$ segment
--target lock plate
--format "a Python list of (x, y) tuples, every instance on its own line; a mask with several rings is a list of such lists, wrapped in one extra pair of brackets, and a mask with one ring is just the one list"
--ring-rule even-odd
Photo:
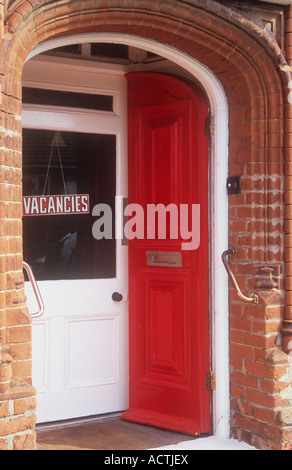
[(236, 194), (240, 194), (241, 192), (240, 176), (235, 176), (233, 177), (228, 177), (227, 182), (227, 189), (228, 195)]

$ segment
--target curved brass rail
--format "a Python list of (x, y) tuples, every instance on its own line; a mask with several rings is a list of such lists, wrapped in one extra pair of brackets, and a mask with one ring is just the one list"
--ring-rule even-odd
[(29, 279), (32, 285), (32, 286), (36, 299), (39, 309), (39, 311), (35, 313), (30, 314), (32, 318), (37, 318), (43, 315), (44, 311), (44, 305), (43, 300), (41, 295), (36, 281), (33, 272), (31, 268), (27, 263), (23, 261), (23, 267), (27, 273)]
[(236, 248), (232, 247), (222, 253), (222, 260), (228, 274), (228, 275), (232, 282), (240, 299), (246, 302), (256, 305), (259, 303), (259, 298), (257, 294), (256, 293), (252, 293), (250, 297), (245, 296), (241, 291), (237, 282), (234, 275), (233, 274), (227, 260), (227, 256), (228, 256), (232, 259), (236, 258), (237, 252)]

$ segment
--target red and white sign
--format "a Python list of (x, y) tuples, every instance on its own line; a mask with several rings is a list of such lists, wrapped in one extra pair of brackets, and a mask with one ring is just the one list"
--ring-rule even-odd
[(72, 194), (68, 195), (27, 196), (23, 197), (23, 215), (26, 216), (57, 215), (82, 214), (89, 213), (89, 195), (83, 194)]

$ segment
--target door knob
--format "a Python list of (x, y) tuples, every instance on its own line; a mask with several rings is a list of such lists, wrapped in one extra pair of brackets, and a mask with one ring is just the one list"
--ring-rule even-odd
[(117, 292), (114, 292), (112, 295), (112, 300), (116, 302), (119, 302), (123, 300), (123, 295)]

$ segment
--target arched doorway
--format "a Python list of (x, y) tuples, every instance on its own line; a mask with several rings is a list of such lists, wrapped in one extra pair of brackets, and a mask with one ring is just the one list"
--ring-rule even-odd
[[(201, 83), (207, 94), (215, 121), (215, 134), (212, 140), (212, 201), (210, 213), (212, 220), (212, 340), (213, 365), (217, 375), (217, 390), (213, 394), (215, 434), (229, 435), (229, 417), (232, 436), (256, 442), (259, 436), (272, 446), (271, 437), (266, 431), (272, 421), (282, 439), (284, 435), (283, 422), (279, 423), (276, 404), (281, 394), (274, 379), (270, 383), (272, 390), (268, 406), (269, 414), (261, 415), (262, 400), (266, 397), (260, 383), (252, 372), (260, 372), (262, 379), (270, 379), (270, 358), (275, 368), (280, 368), (279, 347), (282, 332), (288, 345), (291, 294), (289, 282), (272, 296), (264, 296), (261, 304), (255, 308), (239, 300), (234, 289), (227, 297), (227, 281), (220, 258), (221, 252), (227, 248), (227, 224), (229, 231), (229, 241), (240, 248), (234, 265), (245, 292), (263, 287), (265, 282), (254, 282), (255, 267), (264, 272), (272, 264), (276, 278), (280, 278), (285, 267), (290, 272), (289, 246), (290, 242), (290, 203), (282, 184), (290, 174), (290, 108), (286, 106), (291, 76), (289, 51), (257, 21), (234, 9), (236, 1), (228, 6), (216, 1), (198, 0), (187, 2), (168, 0), (161, 2), (109, 0), (105, 2), (87, 1), (40, 2), (36, 0), (13, 0), (3, 4), (2, 26), (1, 111), (2, 132), (1, 225), (3, 241), (1, 288), (2, 305), (1, 318), (1, 390), (9, 400), (9, 421), (17, 421), (17, 412), (12, 410), (14, 402), (25, 393), (27, 406), (33, 410), (25, 439), (20, 434), (14, 438), (4, 425), (3, 434), (9, 432), (9, 442), (1, 442), (5, 447), (34, 446), (35, 390), (31, 385), (31, 327), (23, 287), (21, 180), (22, 165), (21, 140), (22, 73), (24, 61), (53, 44), (71, 44), (79, 37), (80, 42), (87, 42), (89, 31), (94, 43), (97, 36), (104, 42), (122, 44), (130, 41), (133, 46), (166, 57)], [(242, 193), (228, 196), (228, 220), (226, 186), (228, 146), (228, 174), (240, 178)], [(279, 11), (287, 21), (288, 29), (282, 32), (289, 41), (291, 7)], [(275, 209), (270, 203), (271, 191), (276, 193), (279, 203)], [(255, 332), (253, 319), (256, 315), (264, 327)], [(267, 329), (271, 312), (273, 316), (272, 332)], [(228, 106), (230, 119), (227, 144), (227, 110)], [(228, 376), (228, 345), (230, 349), (230, 376)], [(231, 321), (228, 335), (228, 306)], [(257, 183), (262, 203), (258, 204)], [(284, 328), (279, 327), (285, 312)], [(280, 297), (280, 305), (275, 305), (276, 297)], [(14, 342), (16, 331), (19, 344)], [(230, 397), (228, 391), (229, 379), (231, 386)], [(275, 222), (279, 233), (275, 235)]]
[(201, 64), (173, 48), (161, 44), (155, 41), (117, 34), (102, 33), (97, 35), (77, 35), (50, 41), (38, 47), (30, 54), (29, 58), (54, 47), (59, 47), (72, 44), (94, 42), (105, 43), (120, 43), (141, 48), (160, 55), (175, 64), (175, 71), (194, 79), (201, 84), (207, 94), (210, 104), (212, 116), (216, 119), (215, 134), (211, 141), (211, 157), (210, 174), (211, 178), (210, 191), (210, 207), (212, 234), (212, 238), (210, 246), (212, 263), (210, 267), (211, 281), (211, 293), (212, 343), (212, 368), (217, 372), (217, 390), (213, 394), (213, 429), (216, 434), (227, 437), (229, 433), (228, 379), (228, 361), (227, 282), (220, 260), (220, 256), (227, 244), (227, 217), (222, 217), (223, 212), (227, 213), (227, 202), (224, 189), (227, 173), (227, 106), (225, 96), (220, 84), (213, 74)]

